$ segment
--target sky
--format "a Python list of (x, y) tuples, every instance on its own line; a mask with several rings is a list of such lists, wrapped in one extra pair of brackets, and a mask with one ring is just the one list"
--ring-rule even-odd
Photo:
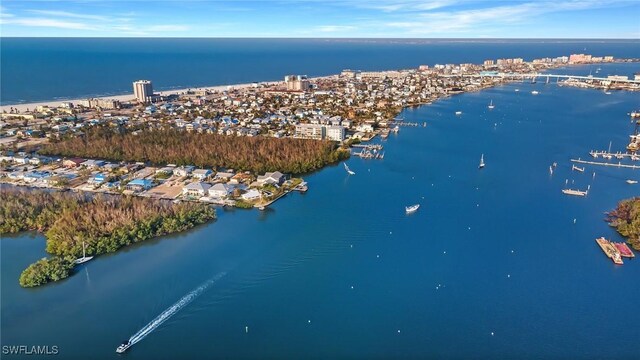
[(640, 39), (640, 0), (423, 0), (282, 0), (278, 1), (152, 0), (62, 0), (1, 0), (0, 5), (0, 36), (6, 37), (282, 37), (321, 38), (613, 38)]

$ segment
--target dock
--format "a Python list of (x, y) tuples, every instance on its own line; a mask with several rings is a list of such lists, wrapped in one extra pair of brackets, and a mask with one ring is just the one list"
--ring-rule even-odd
[(636, 169), (640, 169), (640, 165), (634, 165), (622, 164), (621, 162), (615, 163), (599, 162), (591, 161), (587, 161), (579, 159), (571, 159), (570, 161), (575, 163), (586, 164), (595, 165), (606, 166), (624, 168)]
[(613, 245), (610, 241), (605, 239), (604, 237), (599, 237), (601, 238), (596, 239), (597, 244), (598, 244), (607, 257), (609, 257), (615, 264), (622, 265), (623, 263), (620, 252), (617, 247)]
[(640, 160), (640, 156), (636, 155), (637, 154), (624, 153), (618, 152), (614, 153), (607, 151), (595, 151), (593, 150), (588, 153), (594, 158), (597, 158), (602, 157), (606, 159), (611, 159), (615, 157), (617, 159), (623, 159), (628, 157), (632, 160), (636, 161)]

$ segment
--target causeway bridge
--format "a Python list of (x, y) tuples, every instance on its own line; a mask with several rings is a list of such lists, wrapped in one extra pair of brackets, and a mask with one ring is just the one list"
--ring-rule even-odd
[(515, 79), (531, 79), (535, 81), (537, 78), (545, 79), (547, 83), (552, 79), (558, 80), (563, 79), (592, 80), (597, 81), (607, 81), (613, 83), (623, 83), (640, 85), (640, 80), (628, 79), (617, 79), (589, 76), (584, 76), (561, 74), (537, 73), (511, 73), (483, 74), (479, 73), (477, 74), (461, 74), (443, 75), (446, 77), (475, 77), (480, 78), (491, 77)]

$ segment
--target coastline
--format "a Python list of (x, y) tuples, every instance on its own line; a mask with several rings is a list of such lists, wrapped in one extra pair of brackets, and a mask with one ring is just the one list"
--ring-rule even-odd
[[(270, 85), (277, 82), (271, 81), (266, 81), (266, 82), (220, 85), (201, 87), (194, 87), (160, 91), (155, 93), (162, 96), (166, 96), (174, 94), (180, 94), (192, 90), (225, 91), (231, 89), (243, 89), (251, 87), (255, 84), (262, 85)], [(76, 103), (93, 97), (87, 97), (70, 99), (56, 99), (44, 101), (14, 104), (9, 104), (0, 106), (0, 112), (8, 111), (12, 108), (16, 109), (20, 112), (25, 112), (27, 109), (32, 110), (39, 106), (43, 106), (56, 107), (64, 102), (69, 102)], [(117, 100), (124, 102), (135, 100), (134, 92), (125, 94), (112, 96), (104, 96), (94, 97), (97, 99), (108, 99)]]

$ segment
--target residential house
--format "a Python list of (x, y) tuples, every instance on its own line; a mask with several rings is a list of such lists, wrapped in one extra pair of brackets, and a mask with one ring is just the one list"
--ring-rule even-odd
[(68, 168), (72, 168), (80, 166), (85, 160), (81, 158), (68, 158), (70, 159), (65, 159), (63, 162), (63, 166)]
[(246, 201), (255, 201), (261, 198), (261, 194), (258, 190), (252, 189), (251, 189), (245, 193), (241, 195), (241, 198)]
[(224, 198), (228, 196), (233, 190), (233, 187), (229, 185), (221, 183), (216, 183), (218, 184), (213, 185), (208, 191), (209, 196), (213, 197)]
[(146, 179), (137, 179), (130, 181), (126, 186), (127, 189), (136, 192), (142, 191), (150, 189), (153, 185), (153, 184), (152, 180)]
[(174, 169), (173, 172), (176, 176), (184, 177), (189, 175), (194, 171), (195, 167), (190, 165), (186, 165), (188, 166), (181, 166), (177, 168)]
[(278, 171), (274, 172), (268, 172), (263, 175), (258, 176), (257, 181), (260, 185), (272, 184), (273, 185), (281, 185), (285, 180), (285, 175)]
[(197, 169), (193, 171), (191, 175), (192, 177), (201, 181), (206, 179), (210, 177), (213, 173), (213, 171), (209, 169)]
[(211, 185), (207, 183), (201, 182), (194, 182), (187, 185), (182, 189), (182, 193), (185, 195), (189, 196), (202, 197), (208, 194), (208, 190), (211, 188)]

